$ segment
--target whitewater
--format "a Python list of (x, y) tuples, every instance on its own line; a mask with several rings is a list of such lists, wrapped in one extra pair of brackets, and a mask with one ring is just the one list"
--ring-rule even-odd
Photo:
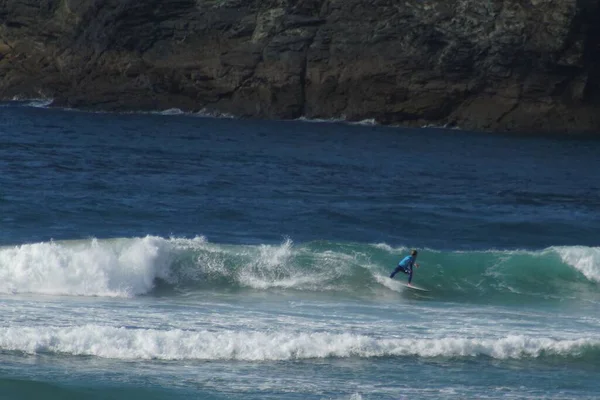
[[(157, 114), (97, 114), (47, 108), (48, 103), (4, 103), (0, 108), (0, 389), (3, 398), (76, 399), (364, 399), (594, 399), (599, 397), (600, 359), (600, 188), (597, 180), (599, 141), (588, 138), (518, 137), (428, 128), (408, 129), (328, 122), (235, 120), (184, 115), (174, 111)], [(430, 291), (418, 292), (402, 286), (407, 277), (388, 278), (392, 270), (411, 249), (420, 250), (413, 282)]]

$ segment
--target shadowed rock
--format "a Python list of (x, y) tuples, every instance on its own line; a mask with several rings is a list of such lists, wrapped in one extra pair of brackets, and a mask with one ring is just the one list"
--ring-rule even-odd
[(203, 110), (246, 117), (283, 118), (345, 118), (349, 120), (373, 119), (385, 124), (421, 125), (430, 124), (489, 130), (599, 131), (600, 125), (600, 22), (598, 0), (281, 0), (261, 1), (239, 0), (0, 0), (0, 97), (55, 98), (55, 105), (106, 110), (154, 110), (178, 108), (188, 111)]

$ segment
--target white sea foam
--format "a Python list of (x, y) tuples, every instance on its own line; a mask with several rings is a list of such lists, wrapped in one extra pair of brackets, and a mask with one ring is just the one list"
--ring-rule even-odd
[(172, 108), (157, 112), (158, 114), (163, 115), (179, 115), (186, 114), (181, 109), (177, 108)]
[(355, 393), (351, 395), (349, 399), (352, 400), (363, 400), (363, 398), (360, 393)]
[(421, 128), (438, 129), (443, 129), (448, 130), (446, 129), (457, 130), (462, 130), (462, 128), (456, 125), (450, 124), (439, 125), (435, 124), (424, 124), (426, 125), (422, 125)]
[(377, 244), (372, 244), (372, 246), (379, 249), (384, 250), (390, 253), (396, 253), (405, 251), (408, 249), (405, 247), (397, 247), (395, 248), (385, 243), (375, 243)]
[(74, 327), (48, 327), (44, 328), (22, 327), (0, 328), (0, 349), (7, 351), (20, 351), (31, 354), (48, 352), (75, 355), (86, 355), (119, 359), (204, 360), (236, 360), (257, 361), (326, 358), (400, 356), (439, 357), (467, 357), (486, 356), (498, 359), (519, 359), (544, 355), (577, 356), (583, 353), (588, 347), (600, 345), (600, 339), (588, 338), (569, 340), (521, 336), (509, 336), (497, 339), (467, 338), (449, 338), (429, 339), (395, 338), (384, 339), (346, 333), (342, 334), (269, 331), (199, 331), (136, 329), (89, 325)]
[(555, 247), (551, 250), (556, 251), (561, 258), (563, 262), (573, 267), (579, 271), (588, 279), (595, 282), (600, 282), (600, 247), (571, 246), (569, 247)]
[[(212, 279), (233, 279), (239, 285), (257, 289), (280, 288), (293, 288), (309, 290), (327, 290), (327, 282), (347, 273), (339, 269), (350, 268), (351, 255), (327, 251), (320, 253), (313, 253), (308, 250), (295, 248), (290, 239), (279, 245), (241, 246), (226, 246), (210, 244), (202, 236), (191, 239), (147, 236), (140, 238), (36, 243), (0, 248), (0, 293), (33, 293), (61, 295), (130, 297), (150, 292), (154, 287), (156, 277), (174, 283), (208, 282)], [(315, 260), (315, 267), (303, 268), (298, 267), (296, 258), (307, 252), (305, 256)]]
[(256, 247), (248, 247), (244, 257), (248, 261), (240, 266), (237, 277), (241, 285), (257, 289), (278, 288), (290, 288), (314, 290), (318, 288), (325, 289), (324, 283), (336, 276), (336, 267), (339, 267), (339, 263), (333, 262), (325, 251), (323, 254), (310, 254), (319, 260), (317, 268), (309, 269), (298, 268), (294, 263), (294, 259), (303, 251), (293, 247), (293, 242), (288, 239), (280, 245), (263, 245)]
[(53, 103), (54, 99), (32, 99), (27, 105), (31, 107), (38, 108), (45, 108), (49, 106)]
[(373, 118), (370, 119), (366, 119), (358, 121), (352, 122), (349, 123), (352, 125), (373, 126), (374, 126), (378, 125), (377, 121)]
[(297, 118), (297, 121), (312, 123), (342, 123), (347, 122), (343, 119), (339, 118), (332, 118), (328, 119), (322, 118), (308, 118), (304, 116), (300, 116), (302, 117)]
[(402, 293), (406, 290), (406, 287), (404, 286), (399, 282), (382, 275), (378, 274), (373, 274), (374, 279), (379, 283), (391, 290)]
[(215, 110), (209, 110), (205, 108), (204, 108), (192, 115), (195, 115), (201, 117), (215, 118), (224, 119), (236, 119), (238, 118), (234, 115), (227, 113), (220, 112)]
[(95, 239), (76, 242), (51, 242), (28, 244), (12, 247), (0, 248), (0, 293), (32, 293), (95, 296), (123, 296), (127, 297), (146, 293), (153, 288), (155, 278), (169, 278), (172, 244), (168, 239), (148, 236), (144, 238), (109, 240), (100, 241)]
[(54, 99), (42, 97), (40, 98), (28, 98), (20, 96), (14, 96), (11, 100), (14, 102), (18, 102), (25, 103), (24, 105), (29, 107), (40, 108), (45, 108), (51, 105), (54, 101)]
[(340, 116), (342, 117), (336, 118), (309, 118), (302, 116), (296, 119), (298, 121), (313, 123), (344, 123), (350, 125), (375, 126), (379, 124), (377, 122), (374, 118), (355, 121), (349, 121), (345, 115)]

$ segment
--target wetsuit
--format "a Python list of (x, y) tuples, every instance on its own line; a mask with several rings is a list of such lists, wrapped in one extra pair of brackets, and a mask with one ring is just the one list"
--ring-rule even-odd
[(413, 267), (415, 260), (413, 256), (410, 255), (405, 257), (405, 258), (401, 260), (396, 268), (392, 273), (389, 278), (393, 278), (398, 272), (402, 272), (409, 275), (408, 279), (408, 283), (410, 284), (412, 279), (413, 271)]

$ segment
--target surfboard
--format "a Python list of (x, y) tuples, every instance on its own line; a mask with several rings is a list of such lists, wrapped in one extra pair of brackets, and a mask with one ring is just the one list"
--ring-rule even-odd
[(407, 284), (399, 282), (399, 284), (407, 288), (419, 291), (429, 292), (430, 291), (426, 289), (415, 285), (413, 284)]
[(374, 274), (375, 279), (384, 286), (394, 291), (398, 292), (402, 292), (405, 288), (414, 290), (415, 292), (419, 291), (424, 292), (429, 292), (429, 290), (412, 284), (410, 286), (407, 284), (398, 280), (395, 280), (388, 277), (377, 274)]

